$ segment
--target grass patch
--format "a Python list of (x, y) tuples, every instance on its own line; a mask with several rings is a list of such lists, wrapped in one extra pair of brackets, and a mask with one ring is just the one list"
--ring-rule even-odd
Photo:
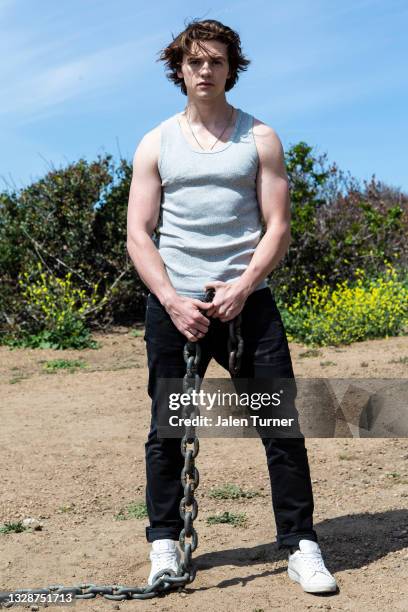
[(144, 329), (133, 329), (130, 334), (133, 337), (143, 337), (144, 335)]
[(321, 351), (317, 350), (319, 349), (309, 349), (300, 353), (299, 352), (299, 357), (302, 358), (304, 358), (317, 357), (321, 355)]
[(75, 371), (78, 369), (83, 369), (88, 366), (84, 360), (76, 359), (55, 359), (44, 362), (43, 369), (49, 373), (53, 373), (60, 370), (67, 370), (71, 372)]
[(240, 526), (246, 526), (247, 522), (247, 517), (245, 513), (237, 513), (225, 511), (221, 514), (209, 516), (206, 521), (207, 525), (224, 524), (229, 524), (235, 527)]
[(6, 534), (11, 533), (18, 533), (22, 532), (26, 530), (26, 528), (22, 523), (20, 520), (19, 522), (13, 523), (5, 523), (2, 525), (0, 525), (0, 533)]
[(59, 512), (63, 513), (67, 513), (70, 512), (75, 509), (75, 504), (73, 503), (69, 503), (71, 504), (64, 505), (59, 508)]
[(137, 361), (133, 361), (127, 363), (114, 365), (110, 368), (104, 371), (113, 371), (129, 369), (141, 368), (142, 367)]
[(126, 508), (120, 510), (116, 516), (115, 514), (115, 520), (141, 519), (145, 518), (148, 516), (146, 504), (143, 502), (132, 502), (126, 506)]
[(400, 357), (397, 359), (393, 359), (388, 362), (389, 363), (401, 364), (408, 365), (408, 356), (403, 356), (405, 357)]
[(21, 374), (16, 376), (15, 376), (10, 379), (9, 380), (9, 384), (15, 384), (23, 380), (30, 378), (28, 375)]
[(341, 460), (355, 460), (359, 458), (357, 455), (355, 455), (344, 453), (340, 453), (337, 457)]
[(324, 367), (333, 365), (337, 365), (335, 361), (334, 363), (333, 361), (328, 360), (326, 361), (322, 361), (320, 362), (320, 366)]
[(44, 330), (36, 334), (26, 334), (18, 336), (6, 336), (1, 343), (9, 347), (10, 350), (27, 348), (60, 350), (67, 349), (75, 349), (79, 350), (86, 349), (98, 349), (102, 347), (101, 343), (93, 339), (90, 331), (85, 329), (80, 334), (76, 335), (75, 334), (58, 337), (58, 335), (48, 330)]
[(400, 473), (394, 472), (389, 472), (391, 473), (386, 473), (386, 476), (388, 480), (389, 480), (391, 484), (408, 484), (408, 480), (402, 475)]
[(209, 493), (209, 497), (216, 499), (229, 499), (252, 498), (260, 495), (259, 491), (245, 491), (240, 487), (234, 484), (228, 484), (222, 485), (213, 489)]

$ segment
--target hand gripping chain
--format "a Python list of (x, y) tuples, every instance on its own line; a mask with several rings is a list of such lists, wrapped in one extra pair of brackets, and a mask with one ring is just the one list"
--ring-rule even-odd
[[(179, 507), (180, 515), (184, 522), (184, 526), (179, 535), (179, 544), (184, 556), (179, 572), (176, 577), (171, 570), (163, 570), (157, 574), (152, 585), (143, 587), (133, 586), (112, 585), (106, 586), (86, 583), (68, 587), (61, 585), (52, 585), (46, 588), (28, 589), (17, 589), (11, 593), (15, 594), (26, 594), (28, 603), (28, 597), (40, 595), (54, 597), (58, 594), (78, 599), (94, 599), (98, 594), (107, 599), (116, 601), (136, 599), (147, 599), (159, 596), (175, 588), (180, 588), (194, 581), (197, 573), (192, 561), (192, 554), (198, 546), (198, 535), (192, 524), (198, 513), (198, 505), (194, 495), (199, 483), (199, 473), (195, 465), (195, 460), (199, 451), (199, 440), (196, 434), (194, 426), (186, 426), (184, 435), (181, 441), (181, 452), (184, 458), (184, 466), (181, 472), (181, 482), (185, 491)], [(183, 355), (186, 366), (186, 372), (183, 381), (183, 392), (191, 395), (192, 391), (200, 391), (201, 380), (198, 373), (201, 355), (201, 348), (198, 342), (188, 341), (184, 347)], [(243, 340), (241, 334), (241, 314), (229, 322), (229, 334), (228, 345), (230, 374), (234, 377), (238, 374), (243, 350)], [(198, 406), (191, 404), (183, 407), (183, 418), (192, 418), (198, 414)], [(9, 592), (0, 592), (0, 607), (10, 608), (13, 604), (9, 599)], [(214, 295), (214, 289), (209, 289), (204, 301), (211, 302)], [(35, 599), (29, 599), (30, 603), (35, 603)]]

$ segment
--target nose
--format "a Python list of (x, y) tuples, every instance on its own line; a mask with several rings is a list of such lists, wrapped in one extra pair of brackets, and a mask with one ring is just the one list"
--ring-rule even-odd
[(210, 73), (210, 66), (208, 61), (202, 64), (201, 73), (207, 74)]

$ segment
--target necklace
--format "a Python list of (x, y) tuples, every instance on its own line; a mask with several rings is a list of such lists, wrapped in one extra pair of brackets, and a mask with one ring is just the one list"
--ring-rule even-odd
[[(230, 124), (231, 119), (233, 115), (234, 108), (235, 107), (231, 106), (231, 112), (228, 121), (220, 135), (218, 137), (210, 148), (209, 150), (212, 150), (216, 144), (218, 142), (225, 132), (225, 131)], [(205, 150), (200, 143), (195, 135), (189, 120), (188, 117), (187, 111), (187, 107), (184, 112), (188, 124), (191, 132), (194, 138), (200, 147), (201, 149)]]

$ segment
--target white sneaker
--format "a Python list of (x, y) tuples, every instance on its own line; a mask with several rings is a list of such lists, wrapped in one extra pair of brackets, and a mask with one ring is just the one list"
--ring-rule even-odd
[(152, 542), (152, 549), (149, 556), (152, 564), (147, 584), (152, 585), (156, 574), (165, 569), (169, 569), (169, 574), (176, 575), (178, 574), (180, 563), (180, 552), (176, 545), (176, 541), (169, 539), (159, 539)]
[(331, 592), (337, 590), (337, 584), (335, 579), (326, 567), (324, 563), (318, 543), (310, 540), (302, 539), (299, 543), (299, 550), (296, 550), (293, 554), (289, 553), (288, 572), (289, 577), (300, 584), (304, 591), (313, 593), (324, 592)]

